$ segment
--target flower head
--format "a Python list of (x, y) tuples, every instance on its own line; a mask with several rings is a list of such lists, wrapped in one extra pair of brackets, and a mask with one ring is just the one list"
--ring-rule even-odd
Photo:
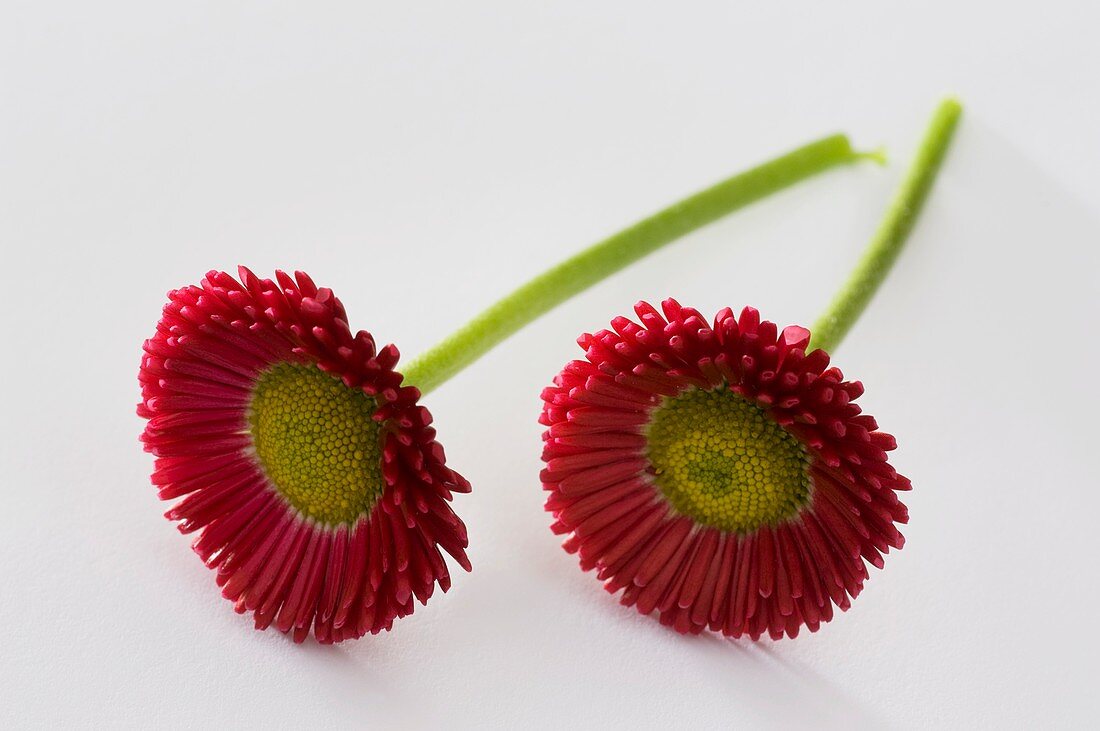
[(846, 381), (822, 349), (806, 353), (810, 332), (794, 325), (781, 331), (749, 307), (737, 317), (727, 307), (709, 324), (699, 312), (666, 299), (660, 312), (645, 302), (634, 307), (641, 324), (620, 316), (608, 330), (579, 338), (587, 359), (570, 362), (543, 393), (544, 458), (543, 482), (556, 533), (569, 535), (562, 547), (579, 555), (582, 570), (594, 569), (610, 593), (622, 591), (621, 600), (683, 633), (697, 633), (706, 628), (734, 637), (795, 637), (803, 625), (814, 631), (859, 594), (868, 575), (865, 562), (881, 568), (884, 554), (904, 542), (894, 523), (906, 523), (908, 513), (895, 494), (911, 485), (888, 464), (886, 453), (897, 445), (853, 402), (864, 392), (860, 382)]
[(403, 386), (394, 345), (378, 349), (368, 331), (351, 332), (342, 303), (326, 288), (317, 288), (306, 274), (277, 272), (276, 281), (262, 280), (242, 266), (239, 281), (225, 272), (211, 271), (201, 283), (170, 292), (154, 336), (145, 342), (139, 377), (143, 395), (137, 413), (148, 421), (141, 439), (156, 459), (152, 478), (162, 500), (182, 499), (165, 514), (185, 533), (199, 532), (193, 547), (206, 564), (217, 571), (217, 582), (239, 612), (251, 611), (260, 630), (272, 625), (300, 642), (311, 632), (325, 644), (390, 629), (394, 619), (412, 613), (415, 599), (425, 603), (437, 584), (446, 592), (451, 582), (440, 548), (468, 570), (466, 528), (448, 504), (453, 492), (469, 492), (469, 484), (448, 466), (416, 387)]

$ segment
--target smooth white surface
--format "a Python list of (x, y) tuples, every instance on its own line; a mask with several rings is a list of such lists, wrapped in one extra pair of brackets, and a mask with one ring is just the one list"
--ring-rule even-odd
[[(318, 727), (813, 726), (1003, 728), (1096, 723), (1096, 556), (1100, 236), (1100, 88), (1095, 3), (1046, 2), (1023, 11), (984, 2), (867, 3), (805, 7), (759, 3), (640, 8), (639, 4), (391, 3), (6, 3), (0, 9), (0, 246), (3, 250), (0, 471), (0, 726)], [(336, 647), (296, 646), (234, 614), (155, 498), (134, 412), (140, 343), (152, 331), (165, 292), (216, 267), (302, 268), (336, 291), (359, 326), (415, 355), (526, 277), (659, 206), (781, 150), (839, 128), (866, 146), (888, 144), (893, 164), (834, 172), (680, 241), (547, 316), (427, 399), (451, 461), (476, 487), (455, 503), (470, 528), (473, 571), (386, 635)], [(616, 603), (559, 548), (540, 503), (538, 391), (577, 350), (572, 340), (643, 299), (672, 295), (707, 312), (751, 302), (778, 323), (812, 322), (869, 237), (935, 102), (948, 91), (967, 102), (965, 121), (925, 216), (889, 282), (835, 359), (868, 388), (862, 404), (901, 442), (893, 462), (914, 481), (907, 547), (876, 573), (852, 609), (816, 634), (778, 643), (679, 637)]]

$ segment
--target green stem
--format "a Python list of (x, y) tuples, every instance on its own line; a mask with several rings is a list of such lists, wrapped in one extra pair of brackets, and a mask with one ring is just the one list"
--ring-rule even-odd
[(444, 340), (412, 362), (404, 372), (406, 382), (415, 385), (424, 393), (431, 391), (474, 362), (492, 348), (527, 324), (569, 298), (662, 246), (735, 210), (804, 179), (838, 165), (869, 158), (881, 161), (881, 153), (862, 153), (854, 151), (845, 135), (834, 135), (809, 144), (719, 183), (677, 203), (592, 246), (531, 280), (491, 306)]
[(936, 109), (913, 162), (860, 262), (824, 313), (813, 326), (809, 349), (820, 348), (830, 352), (834, 351), (862, 313), (894, 264), (924, 204), (949, 145), (963, 108), (956, 99), (946, 99)]

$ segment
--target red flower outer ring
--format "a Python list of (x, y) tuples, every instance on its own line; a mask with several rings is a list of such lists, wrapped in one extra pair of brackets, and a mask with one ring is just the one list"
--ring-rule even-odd
[[(306, 274), (276, 272), (277, 282), (262, 280), (242, 266), (237, 280), (225, 272), (210, 271), (200, 284), (172, 291), (153, 337), (146, 341), (139, 374), (142, 396), (137, 412), (148, 421), (140, 440), (156, 458), (152, 479), (162, 500), (184, 498), (165, 514), (184, 533), (199, 532), (192, 546), (209, 568), (217, 570), (217, 583), (239, 613), (253, 612), (258, 630), (273, 625), (300, 643), (311, 631), (324, 644), (391, 629), (394, 619), (412, 613), (414, 597), (425, 604), (437, 584), (446, 592), (451, 581), (441, 548), (469, 571), (466, 528), (448, 504), (454, 492), (469, 492), (469, 482), (447, 466), (427, 409), (418, 404), (419, 390), (402, 384), (402, 375), (394, 370), (400, 353), (392, 344), (378, 349), (368, 331), (351, 332), (343, 306), (328, 288), (318, 288)], [(296, 511), (266, 478), (255, 457), (247, 422), (249, 398), (261, 372), (282, 362), (313, 365), (375, 400), (374, 420), (380, 423), (383, 489), (373, 508), (350, 525), (322, 526)]]
[[(578, 554), (583, 571), (594, 569), (608, 592), (622, 592), (620, 601), (683, 633), (698, 633), (706, 628), (733, 637), (795, 637), (803, 625), (814, 631), (833, 617), (833, 605), (845, 611), (868, 577), (865, 561), (881, 569), (884, 553), (905, 543), (894, 523), (907, 523), (907, 510), (895, 494), (912, 486), (886, 462), (897, 443), (853, 402), (863, 393), (862, 383), (845, 380), (824, 351), (806, 352), (810, 331), (795, 325), (780, 331), (748, 307), (737, 318), (729, 307), (719, 312), (710, 326), (699, 312), (670, 300), (663, 302), (662, 313), (643, 301), (634, 308), (640, 323), (619, 316), (611, 328), (578, 339), (587, 359), (570, 361), (544, 392), (540, 423), (545, 424), (542, 480), (555, 533), (567, 535), (563, 549)], [(665, 399), (692, 389), (728, 388), (757, 406), (803, 445), (810, 458), (811, 497), (796, 517), (743, 534), (719, 530), (677, 513), (653, 483), (646, 451), (646, 431), (652, 415)]]

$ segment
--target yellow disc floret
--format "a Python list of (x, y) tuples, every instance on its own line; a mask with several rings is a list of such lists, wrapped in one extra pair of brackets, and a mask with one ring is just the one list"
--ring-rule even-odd
[(280, 363), (263, 373), (255, 386), (248, 415), (248, 421), (257, 459), (270, 481), (295, 509), (320, 523), (333, 525), (349, 523), (372, 509), (382, 491), (380, 427), (371, 417), (376, 408), (374, 400), (359, 390), (347, 388), (341, 381), (311, 365)]
[(654, 413), (648, 431), (648, 454), (654, 480), (662, 493), (677, 511), (703, 524), (727, 531), (745, 534), (765, 525), (774, 525), (795, 516), (810, 499), (809, 457), (801, 443), (768, 416), (763, 409), (727, 388), (711, 390), (693, 389), (665, 401)]

